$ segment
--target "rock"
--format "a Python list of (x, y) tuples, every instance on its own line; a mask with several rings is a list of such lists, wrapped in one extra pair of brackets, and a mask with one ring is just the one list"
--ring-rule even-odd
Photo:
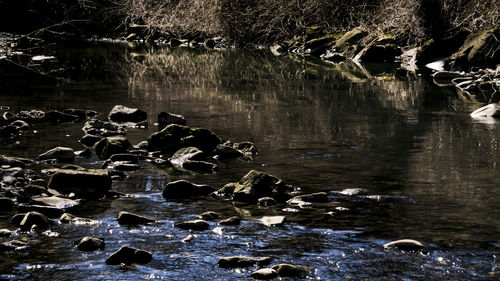
[(306, 267), (283, 263), (276, 265), (272, 266), (272, 269), (276, 270), (279, 276), (282, 277), (298, 277), (304, 274), (309, 271)]
[(245, 154), (241, 151), (235, 148), (231, 145), (226, 144), (223, 144), (219, 145), (215, 148), (214, 153), (217, 157), (218, 159), (222, 159), (237, 158), (245, 156)]
[(341, 62), (346, 60), (347, 58), (343, 55), (341, 53), (335, 52), (328, 50), (326, 53), (321, 55), (320, 58), (324, 61), (335, 63)]
[(152, 223), (156, 221), (147, 217), (132, 213), (123, 211), (120, 211), (118, 215), (118, 220), (119, 224), (126, 225), (132, 225), (143, 224)]
[(500, 118), (500, 103), (493, 103), (482, 107), (472, 112), (470, 115), (473, 118), (482, 118), (489, 117), (496, 118)]
[(214, 190), (213, 188), (207, 185), (200, 185), (194, 184), (184, 180), (179, 180), (172, 182), (168, 183), (163, 191), (163, 197), (166, 199), (184, 199), (201, 196), (205, 196), (213, 192)]
[(264, 269), (260, 269), (252, 273), (251, 276), (256, 279), (263, 280), (267, 280), (272, 279), (278, 277), (278, 274), (276, 270), (269, 268), (262, 268)]
[(128, 153), (124, 153), (120, 154), (115, 154), (113, 155), (108, 159), (112, 162), (121, 162), (125, 161), (134, 164), (138, 164), (139, 156), (134, 154)]
[(263, 197), (258, 199), (257, 204), (260, 206), (264, 206), (262, 207), (275, 205), (277, 204), (276, 200), (270, 197)]
[(105, 195), (111, 188), (112, 181), (108, 171), (100, 169), (76, 170), (65, 170), (59, 169), (50, 178), (48, 184), (48, 188), (54, 189), (64, 194), (74, 193), (77, 198), (99, 198)]
[(41, 195), (43, 193), (47, 192), (47, 190), (44, 186), (33, 184), (29, 184), (23, 187), (24, 194), (25, 193), (31, 196), (37, 195)]
[(85, 120), (87, 117), (87, 112), (85, 110), (79, 109), (74, 109), (68, 108), (70, 109), (64, 109), (63, 112), (70, 115), (74, 115), (78, 117), (79, 120)]
[(35, 225), (40, 229), (47, 229), (51, 221), (44, 215), (38, 212), (34, 211), (25, 214), (22, 220), (19, 224), (20, 227), (22, 231), (29, 231), (33, 225)]
[(191, 128), (182, 125), (172, 124), (167, 126), (159, 132), (154, 133), (147, 138), (148, 144), (148, 151), (159, 150), (165, 152), (169, 152), (173, 153), (182, 147), (180, 144), (182, 138), (189, 136), (191, 132)]
[(102, 159), (107, 159), (114, 154), (125, 153), (134, 147), (131, 144), (125, 136), (118, 136), (106, 137), (97, 142), (94, 146), (95, 151), (98, 156)]
[(12, 251), (16, 249), (16, 246), (11, 244), (7, 242), (3, 243), (0, 243), (0, 253), (3, 253), (8, 251)]
[(289, 192), (293, 191), (293, 187), (285, 184), (283, 181), (275, 177), (258, 171), (252, 170), (248, 174), (241, 178), (238, 183), (231, 183), (226, 185), (219, 190), (217, 194), (231, 193), (230, 195), (234, 200), (243, 202), (254, 203), (260, 198), (265, 197), (271, 197), (278, 201), (283, 201), (290, 198)]
[(8, 229), (0, 229), (0, 237), (10, 237), (11, 235), (11, 231)]
[(402, 53), (401, 49), (397, 46), (393, 44), (377, 45), (379, 44), (370, 44), (361, 50), (354, 58), (355, 61), (372, 62), (394, 62), (397, 56), (400, 56)]
[(409, 239), (404, 239), (400, 240), (394, 241), (384, 244), (383, 247), (386, 248), (394, 247), (401, 250), (410, 251), (420, 250), (426, 248), (426, 246), (420, 242), (415, 240)]
[(182, 115), (178, 115), (166, 112), (160, 112), (158, 115), (158, 122), (160, 129), (162, 129), (171, 124), (184, 125), (188, 124), (187, 123), (185, 119)]
[(202, 220), (194, 220), (190, 221), (184, 221), (176, 223), (175, 224), (174, 226), (185, 230), (190, 230), (201, 231), (209, 229), (209, 225), (206, 221)]
[(105, 247), (105, 243), (103, 238), (99, 238), (86, 236), (74, 242), (76, 244), (78, 249), (80, 250), (89, 252), (97, 250), (103, 250)]
[(295, 202), (301, 202), (320, 203), (325, 203), (329, 201), (327, 193), (323, 192), (319, 192), (317, 193), (307, 194), (296, 196), (289, 200), (290, 203), (290, 201)]
[(240, 218), (239, 218), (235, 216), (224, 220), (219, 221), (219, 224), (222, 225), (230, 226), (231, 225), (239, 225), (241, 222)]
[(192, 160), (201, 160), (205, 159), (205, 153), (199, 149), (195, 147), (187, 147), (179, 149), (177, 152), (176, 151), (173, 155), (169, 160), (176, 168), (182, 167), (182, 165), (185, 161)]
[(64, 213), (60, 216), (59, 221), (62, 223), (69, 223), (75, 219), (76, 217), (73, 215), (69, 213)]
[(29, 129), (30, 128), (29, 124), (25, 121), (21, 120), (15, 120), (10, 124), (8, 125), (13, 127), (17, 130), (20, 131), (24, 131)]
[(111, 265), (117, 265), (124, 264), (128, 265), (133, 264), (146, 264), (152, 260), (152, 254), (146, 251), (137, 249), (127, 246), (122, 246), (119, 250), (114, 253), (106, 260), (106, 264)]
[(204, 161), (200, 161), (188, 160), (182, 163), (182, 168), (188, 170), (197, 172), (208, 173), (213, 173), (217, 170), (218, 166), (216, 164)]
[(323, 53), (336, 42), (336, 40), (340, 38), (340, 35), (336, 34), (330, 34), (317, 38), (316, 38), (306, 41), (304, 46), (306, 50), (305, 52), (312, 55), (319, 55)]
[(365, 37), (369, 34), (368, 29), (361, 27), (357, 27), (352, 30), (348, 32), (341, 37), (337, 40), (334, 46), (334, 50), (342, 54), (347, 57), (352, 57), (356, 54), (359, 49), (359, 42)]
[(56, 218), (60, 216), (64, 213), (64, 209), (50, 206), (38, 205), (34, 205), (22, 203), (18, 205), (17, 210), (24, 213), (31, 212), (37, 212), (42, 214), (50, 218)]
[(493, 67), (500, 63), (500, 52), (497, 51), (500, 46), (500, 42), (498, 38), (500, 38), (500, 29), (498, 27), (477, 32), (468, 36), (464, 43), (457, 52), (451, 55), (451, 59), (455, 61), (455, 66), (461, 66), (465, 68), (468, 68), (472, 66), (489, 66)]
[(184, 146), (193, 146), (198, 148), (207, 153), (211, 153), (218, 145), (222, 143), (221, 138), (211, 131), (207, 129), (203, 128), (194, 128), (191, 132), (191, 138), (186, 138), (184, 141)]
[(234, 142), (233, 147), (237, 149), (246, 155), (253, 156), (251, 155), (256, 155), (258, 154), (258, 150), (253, 143), (249, 142), (241, 142), (239, 143), (235, 143)]
[(111, 123), (111, 122), (96, 120), (91, 120), (86, 122), (83, 128), (86, 134), (103, 136), (106, 133), (113, 133), (118, 134), (120, 133), (122, 128), (116, 124)]
[(14, 201), (13, 203), (12, 199), (5, 197), (0, 197), (0, 211), (8, 211), (12, 210), (14, 206)]
[(284, 224), (286, 220), (285, 216), (265, 216), (260, 220), (264, 225), (269, 226), (280, 226)]
[(223, 257), (219, 258), (218, 263), (219, 267), (226, 268), (236, 268), (256, 266), (264, 266), (268, 265), (271, 261), (271, 257), (258, 257), (238, 256), (232, 256), (228, 257)]
[(113, 122), (121, 123), (126, 122), (131, 122), (135, 123), (143, 121), (147, 119), (147, 113), (143, 111), (136, 108), (131, 108), (121, 105), (115, 105), (111, 111), (108, 116), (108, 119)]
[(134, 164), (123, 161), (117, 161), (119, 162), (114, 162), (107, 168), (112, 168), (113, 170), (120, 171), (135, 171), (141, 168), (140, 167), (138, 164)]
[(78, 200), (74, 200), (63, 198), (53, 196), (49, 197), (33, 197), (31, 202), (37, 204), (41, 205), (64, 209), (71, 208), (76, 206), (80, 203)]
[(440, 40), (431, 39), (426, 42), (420, 47), (416, 50), (414, 59), (417, 65), (424, 65), (442, 58), (448, 57), (458, 50), (465, 40), (469, 33), (468, 31), (461, 31), (451, 35)]
[(100, 140), (103, 138), (101, 136), (86, 134), (79, 140), (80, 143), (87, 147), (91, 147)]
[(211, 221), (215, 220), (219, 218), (219, 215), (216, 213), (212, 211), (208, 211), (208, 212), (203, 213), (197, 216), (201, 219)]
[(57, 111), (53, 110), (51, 111), (45, 112), (45, 116), (50, 122), (57, 123), (62, 123), (75, 121), (79, 119), (80, 118), (76, 115), (73, 115)]
[(38, 159), (42, 160), (55, 159), (61, 162), (70, 162), (74, 160), (75, 158), (75, 154), (73, 149), (68, 147), (55, 147), (43, 153), (38, 156)]
[(25, 167), (25, 163), (24, 162), (19, 160), (16, 158), (0, 155), (0, 166), (4, 166), (17, 167), (23, 168)]

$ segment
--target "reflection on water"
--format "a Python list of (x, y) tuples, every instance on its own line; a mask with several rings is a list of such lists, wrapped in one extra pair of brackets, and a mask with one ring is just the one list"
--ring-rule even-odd
[[(500, 179), (497, 164), (500, 159), (500, 124), (495, 122), (488, 124), (475, 122), (467, 115), (485, 99), (464, 97), (454, 89), (436, 87), (417, 74), (396, 69), (390, 65), (327, 64), (314, 59), (291, 57), (275, 57), (263, 51), (150, 48), (144, 46), (91, 45), (48, 49), (47, 53), (57, 58), (56, 64), (36, 67), (66, 70), (52, 73), (65, 79), (55, 81), (4, 71), (0, 77), (0, 105), (10, 107), (10, 111), (73, 108), (96, 109), (106, 115), (115, 104), (135, 105), (149, 113), (149, 129), (131, 129), (127, 134), (132, 143), (139, 143), (154, 131), (157, 112), (166, 111), (185, 115), (189, 125), (210, 128), (225, 139), (254, 142), (261, 152), (253, 162), (236, 161), (220, 162), (220, 172), (213, 175), (173, 175), (148, 165), (122, 182), (115, 182), (113, 188), (129, 195), (115, 200), (89, 203), (77, 211), (76, 215), (98, 220), (101, 224), (56, 226), (57, 237), (47, 237), (41, 234), (25, 238), (30, 244), (29, 249), (18, 251), (0, 265), (5, 278), (62, 279), (66, 278), (111, 279), (191, 279), (201, 276), (207, 279), (246, 279), (254, 269), (227, 270), (216, 267), (218, 257), (238, 254), (275, 257), (273, 263), (284, 262), (307, 265), (313, 269), (307, 277), (332, 280), (361, 279), (485, 279), (498, 277), (498, 255), (500, 239)], [(331, 202), (309, 206), (280, 205), (266, 209), (209, 199), (183, 203), (167, 202), (161, 196), (162, 187), (170, 181), (182, 178), (219, 187), (228, 182), (236, 181), (252, 168), (277, 176), (307, 192), (326, 191)], [(55, 125), (37, 123), (16, 142), (4, 142), (0, 148), (0, 153), (16, 156), (33, 157), (61, 143), (81, 150), (77, 141), (83, 134), (81, 123)], [(220, 227), (211, 222), (211, 230), (194, 234), (193, 239), (184, 239), (189, 233), (172, 227), (175, 222), (191, 218), (207, 210), (219, 212), (225, 217), (237, 215), (245, 219), (240, 227)], [(155, 259), (149, 264), (121, 270), (103, 264), (106, 257), (124, 243), (151, 251)], [(380, 246), (389, 240), (410, 237), (432, 245), (428, 254), (386, 251)], [(137, 228), (122, 227), (116, 222), (116, 214), (123, 209), (156, 218), (158, 223)], [(72, 241), (87, 234), (106, 238), (106, 251), (83, 254), (73, 247)], [(269, 228), (258, 222), (264, 215), (286, 215), (289, 223), (282, 227)], [(93, 158), (76, 162), (85, 166), (100, 166), (100, 161)], [(11, 213), (0, 213), (0, 227), (11, 227), (7, 220)], [(363, 188), (359, 195), (341, 191), (349, 188)]]

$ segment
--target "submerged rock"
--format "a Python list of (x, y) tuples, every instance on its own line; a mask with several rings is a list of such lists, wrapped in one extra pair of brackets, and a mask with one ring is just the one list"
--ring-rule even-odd
[(202, 220), (194, 220), (190, 221), (186, 221), (175, 223), (175, 225), (173, 226), (186, 230), (190, 230), (201, 231), (209, 229), (209, 225), (206, 221)]
[(134, 148), (125, 136), (118, 135), (114, 136), (106, 137), (95, 143), (94, 148), (97, 155), (102, 159), (108, 159), (111, 155), (125, 153), (129, 150)]
[(226, 268), (238, 268), (243, 267), (260, 266), (264, 266), (268, 265), (271, 261), (271, 257), (260, 257), (238, 256), (231, 256), (229, 257), (223, 257), (219, 258), (218, 263), (219, 267)]
[(401, 250), (410, 251), (420, 250), (426, 248), (426, 246), (422, 243), (418, 241), (410, 239), (400, 239), (402, 240), (398, 240), (387, 243), (383, 245), (384, 248), (388, 248), (393, 247)]
[(75, 154), (73, 149), (68, 147), (55, 147), (43, 153), (38, 156), (38, 159), (43, 160), (55, 159), (61, 162), (70, 162), (74, 160), (75, 158)]
[(119, 250), (114, 253), (106, 260), (106, 264), (111, 265), (117, 265), (124, 264), (128, 265), (133, 264), (146, 264), (152, 260), (152, 254), (146, 251), (137, 249), (127, 246), (122, 246)]
[(105, 243), (103, 238), (99, 238), (87, 236), (82, 238), (74, 242), (77, 246), (77, 248), (83, 251), (89, 251), (87, 252), (98, 250), (103, 250), (105, 247)]
[(213, 192), (214, 190), (213, 188), (207, 185), (200, 185), (194, 184), (184, 180), (179, 180), (172, 182), (168, 183), (163, 191), (163, 197), (166, 199), (184, 199), (201, 196), (205, 196)]
[(264, 269), (260, 269), (252, 273), (251, 276), (256, 279), (262, 280), (266, 280), (271, 279), (278, 277), (278, 273), (276, 270), (269, 268), (262, 268)]
[(276, 270), (279, 276), (282, 277), (297, 277), (302, 275), (308, 272), (309, 271), (307, 267), (295, 265), (283, 263), (276, 265), (272, 266), (272, 269)]
[(118, 220), (119, 224), (126, 225), (132, 225), (143, 224), (152, 223), (156, 221), (152, 219), (144, 216), (128, 212), (122, 211), (118, 213)]
[(59, 169), (50, 178), (48, 184), (48, 188), (54, 189), (64, 194), (74, 193), (77, 198), (99, 198), (104, 196), (111, 188), (112, 181), (108, 171), (100, 169), (76, 170), (67, 170)]
[(131, 108), (121, 105), (115, 105), (108, 115), (108, 119), (113, 122), (121, 123), (126, 122), (131, 122), (135, 123), (143, 121), (147, 119), (147, 113), (139, 109), (135, 108)]

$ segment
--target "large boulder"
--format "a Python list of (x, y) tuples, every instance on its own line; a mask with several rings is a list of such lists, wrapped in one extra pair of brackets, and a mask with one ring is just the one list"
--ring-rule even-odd
[(270, 197), (282, 202), (290, 198), (290, 192), (295, 189), (291, 186), (286, 184), (281, 180), (271, 175), (253, 170), (248, 173), (248, 174), (241, 178), (239, 182), (227, 184), (218, 191), (217, 190), (217, 195), (227, 196), (232, 197), (234, 200), (243, 202), (254, 203), (260, 198), (265, 197)]
[(184, 180), (180, 180), (171, 182), (166, 185), (163, 191), (163, 197), (166, 199), (186, 199), (201, 196), (205, 196), (213, 192), (214, 190), (213, 188), (207, 185), (202, 185), (194, 184)]
[(73, 149), (68, 147), (55, 147), (43, 153), (38, 156), (38, 159), (43, 160), (55, 159), (61, 162), (70, 162), (74, 160), (75, 158), (75, 154)]
[(76, 170), (68, 170), (60, 169), (51, 176), (48, 183), (48, 188), (54, 189), (63, 194), (74, 193), (79, 198), (99, 198), (105, 195), (111, 188), (111, 178), (108, 171), (100, 169)]
[(495, 28), (491, 29), (485, 30), (469, 35), (460, 49), (450, 57), (455, 61), (455, 66), (460, 66), (466, 68), (473, 66), (495, 66), (500, 63), (500, 39), (500, 28)]
[(107, 159), (114, 154), (125, 153), (129, 150), (133, 148), (132, 144), (129, 141), (125, 136), (118, 135), (116, 136), (112, 136), (104, 138), (97, 142), (94, 146), (95, 151), (98, 156), (102, 159)]
[(152, 254), (146, 251), (137, 249), (127, 246), (122, 246), (119, 250), (114, 253), (106, 260), (106, 264), (111, 265), (119, 265), (123, 263), (127, 265), (136, 264), (146, 264), (152, 260)]
[(466, 38), (470, 33), (466, 31), (461, 31), (446, 37), (442, 39), (431, 39), (426, 42), (421, 46), (416, 49), (414, 55), (414, 60), (416, 64), (420, 65), (424, 65), (433, 62), (442, 58), (448, 57), (458, 50), (464, 42)]
[(110, 121), (119, 123), (130, 122), (137, 123), (143, 121), (147, 119), (147, 113), (139, 109), (135, 108), (131, 108), (121, 105), (115, 105), (108, 115), (108, 117)]

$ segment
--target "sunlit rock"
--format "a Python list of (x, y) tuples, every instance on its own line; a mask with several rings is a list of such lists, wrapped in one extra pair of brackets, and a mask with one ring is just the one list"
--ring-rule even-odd
[(260, 218), (261, 223), (267, 226), (280, 226), (284, 224), (286, 220), (286, 217), (284, 216), (266, 216), (261, 219)]
[(207, 211), (197, 216), (201, 219), (211, 221), (215, 220), (219, 218), (219, 214), (216, 213), (212, 211)]
[(473, 118), (482, 118), (489, 117), (496, 118), (500, 118), (500, 103), (492, 103), (475, 110), (469, 115)]
[(134, 225), (151, 223), (156, 221), (152, 219), (144, 216), (128, 212), (122, 211), (120, 211), (117, 218), (119, 224), (126, 225)]
[(272, 279), (278, 277), (278, 273), (276, 270), (269, 268), (262, 268), (264, 269), (260, 269), (252, 273), (251, 276), (256, 279), (263, 280), (267, 280)]
[(98, 249), (103, 250), (105, 247), (105, 243), (103, 238), (92, 237), (86, 236), (74, 242), (79, 250), (90, 252), (91, 251), (100, 250)]
[(11, 235), (11, 231), (8, 229), (0, 229), (0, 237), (10, 237)]
[(241, 219), (238, 217), (235, 216), (219, 221), (219, 224), (222, 225), (230, 226), (231, 225), (239, 225), (241, 223)]
[(109, 120), (113, 122), (121, 123), (126, 122), (131, 122), (135, 123), (143, 121), (147, 119), (147, 113), (139, 109), (135, 108), (131, 108), (121, 105), (115, 105), (108, 115)]
[(74, 160), (75, 158), (75, 154), (73, 149), (68, 147), (55, 147), (43, 153), (38, 156), (38, 159), (43, 160), (55, 159), (61, 162), (70, 162)]
[(316, 192), (318, 193), (307, 194), (296, 196), (289, 200), (288, 202), (299, 202), (318, 203), (325, 203), (329, 201), (328, 196), (326, 192)]
[(9, 157), (4, 155), (0, 155), (0, 165), (3, 166), (18, 167), (22, 168), (25, 167), (26, 164), (22, 161), (18, 159), (13, 157)]
[(238, 268), (243, 267), (260, 266), (264, 266), (268, 265), (271, 261), (272, 259), (269, 257), (259, 257), (239, 256), (232, 256), (228, 257), (223, 257), (219, 258), (218, 263), (219, 267), (226, 268)]
[(403, 239), (401, 240), (394, 241), (384, 244), (383, 246), (384, 248), (388, 248), (393, 247), (398, 249), (407, 251), (420, 250), (426, 248), (426, 246), (422, 243), (418, 241), (410, 239)]
[(146, 264), (152, 260), (152, 254), (146, 251), (137, 249), (127, 246), (122, 246), (121, 248), (106, 259), (106, 264), (111, 265), (115, 265), (124, 264), (128, 265), (133, 264)]
[(182, 166), (185, 161), (192, 160), (201, 160), (205, 159), (206, 155), (204, 152), (199, 149), (195, 147), (184, 147), (175, 152), (170, 159), (170, 161), (174, 166), (178, 168), (182, 167)]

